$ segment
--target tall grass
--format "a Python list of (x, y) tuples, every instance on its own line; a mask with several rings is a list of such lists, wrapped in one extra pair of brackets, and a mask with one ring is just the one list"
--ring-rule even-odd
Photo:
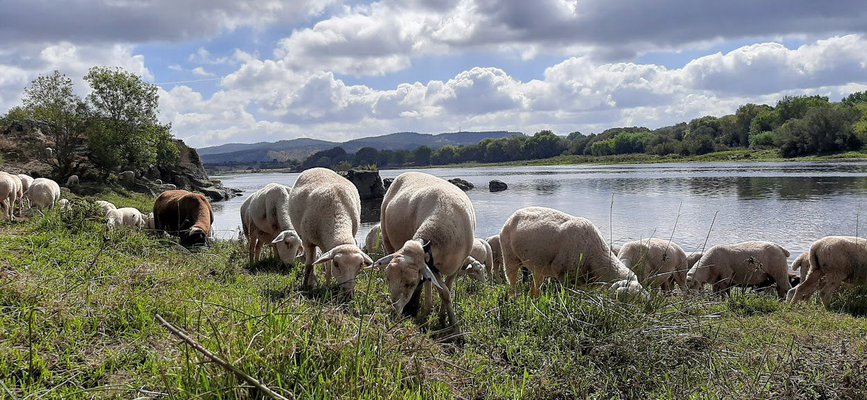
[(73, 218), (50, 212), (24, 223), (0, 225), (0, 398), (201, 398), (212, 399), (259, 398), (262, 394), (174, 338), (153, 319), (157, 312), (213, 352), (287, 398), (525, 398), (864, 398), (867, 394), (867, 320), (839, 312), (829, 312), (814, 303), (791, 306), (759, 293), (734, 291), (730, 297), (668, 295), (654, 292), (649, 300), (618, 301), (593, 288), (550, 284), (539, 299), (509, 297), (506, 287), (459, 280), (456, 287), (456, 309), (464, 334), (463, 344), (441, 343), (432, 339), (443, 323), (433, 316), (425, 325), (391, 319), (384, 279), (379, 273), (364, 273), (359, 279), (357, 295), (350, 302), (340, 302), (334, 287), (301, 292), (299, 265), (286, 272), (274, 258), (247, 266), (245, 248), (237, 242), (219, 242), (205, 251), (189, 252), (167, 239), (127, 230), (106, 232), (101, 221), (85, 213)]

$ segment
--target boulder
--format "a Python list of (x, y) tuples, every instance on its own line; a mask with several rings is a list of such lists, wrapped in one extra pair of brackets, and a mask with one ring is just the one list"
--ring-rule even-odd
[(394, 179), (395, 178), (384, 178), (383, 181), (384, 190), (387, 191), (391, 184), (393, 183)]
[(362, 201), (369, 200), (381, 199), (384, 197), (385, 189), (379, 174), (378, 171), (358, 170), (353, 169), (351, 170), (338, 172), (355, 185), (358, 191)]
[(468, 191), (474, 188), (473, 184), (467, 181), (460, 178), (453, 178), (448, 180), (448, 181), (464, 191)]
[(489, 188), (490, 192), (498, 192), (507, 190), (508, 188), (507, 184), (499, 180), (491, 180), (489, 183)]

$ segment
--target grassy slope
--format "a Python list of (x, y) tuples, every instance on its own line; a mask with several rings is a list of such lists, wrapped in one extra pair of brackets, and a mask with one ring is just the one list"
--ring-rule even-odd
[[(181, 327), (211, 350), (290, 398), (630, 398), (865, 398), (867, 389), (867, 320), (825, 310), (814, 304), (788, 305), (758, 294), (736, 294), (728, 299), (655, 295), (650, 302), (618, 302), (600, 292), (551, 286), (540, 299), (509, 299), (503, 286), (458, 281), (457, 312), (466, 335), (464, 346), (437, 343), (429, 338), (440, 322), (431, 316), (429, 328), (390, 319), (384, 281), (378, 273), (366, 273), (360, 278), (358, 295), (350, 303), (339, 303), (328, 288), (301, 294), (298, 266), (287, 272), (268, 260), (248, 269), (245, 250), (236, 242), (223, 242), (203, 252), (189, 253), (169, 241), (130, 231), (106, 233), (96, 218), (80, 218), (78, 209), (64, 217), (54, 213), (25, 222), (0, 224), (0, 398), (130, 398), (144, 396), (175, 398), (259, 398), (258, 394), (175, 339), (153, 319), (156, 312)], [(146, 205), (148, 199), (136, 198), (126, 205)]]

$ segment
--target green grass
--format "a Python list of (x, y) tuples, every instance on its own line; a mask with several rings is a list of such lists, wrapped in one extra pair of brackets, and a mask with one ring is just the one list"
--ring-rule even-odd
[[(390, 318), (385, 282), (379, 272), (362, 274), (354, 300), (341, 304), (332, 287), (301, 293), (298, 265), (286, 272), (272, 259), (248, 267), (244, 248), (238, 242), (220, 242), (208, 250), (190, 253), (167, 239), (131, 231), (106, 232), (100, 220), (82, 213), (66, 218), (53, 211), (20, 223), (0, 224), (0, 398), (160, 398), (249, 399), (262, 397), (254, 389), (180, 342), (154, 320), (157, 313), (184, 330), (210, 350), (288, 398), (492, 398), (503, 399), (572, 398), (865, 398), (867, 391), (867, 322), (842, 311), (827, 311), (813, 302), (792, 306), (762, 294), (734, 291), (730, 298), (653, 294), (648, 301), (621, 302), (593, 289), (549, 285), (539, 299), (509, 297), (505, 287), (458, 280), (455, 307), (465, 335), (463, 344), (441, 343), (431, 339), (443, 324), (433, 315), (424, 326)], [(146, 206), (139, 197), (123, 204)]]

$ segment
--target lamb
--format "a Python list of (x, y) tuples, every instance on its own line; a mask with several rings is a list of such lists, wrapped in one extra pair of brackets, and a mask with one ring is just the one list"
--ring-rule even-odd
[(828, 236), (815, 241), (811, 246), (809, 252), (809, 270), (801, 284), (788, 292), (786, 296), (788, 301), (794, 303), (810, 297), (818, 288), (822, 302), (826, 308), (830, 306), (831, 297), (842, 284), (851, 284), (859, 286), (867, 285), (867, 239), (849, 236)]
[(68, 211), (72, 209), (72, 203), (67, 199), (61, 199), (58, 201), (58, 205), (61, 211)]
[(776, 289), (779, 297), (783, 298), (791, 287), (788, 275), (788, 267), (787, 258), (790, 253), (778, 244), (761, 241), (753, 241), (741, 243), (713, 246), (702, 255), (701, 259), (687, 272), (687, 286), (692, 289), (701, 289), (705, 283), (711, 283), (715, 292), (728, 292), (732, 286), (751, 287), (763, 286), (769, 279), (776, 284)]
[(31, 176), (24, 174), (17, 174), (18, 178), (22, 181), (22, 187), (24, 195), (19, 200), (21, 209), (23, 210), (24, 202), (26, 201), (29, 209), (30, 205), (29, 200), (26, 195), (30, 187), (34, 180)]
[(618, 253), (618, 257), (626, 267), (635, 272), (642, 284), (650, 283), (660, 286), (664, 291), (673, 289), (674, 283), (686, 290), (687, 258), (686, 254), (680, 246), (666, 239), (651, 238), (644, 240), (631, 241), (622, 245)]
[(38, 209), (53, 209), (56, 203), (60, 198), (60, 186), (55, 181), (45, 178), (37, 178), (32, 183), (28, 191), (28, 197), (32, 206)]
[(202, 245), (206, 245), (212, 233), (213, 212), (210, 204), (203, 195), (182, 190), (172, 190), (161, 193), (155, 201), (153, 209), (154, 217), (154, 226), (156, 230), (163, 231), (179, 237), (181, 245), (187, 247)]
[(487, 276), (486, 269), (485, 265), (481, 263), (471, 256), (468, 256), (466, 260), (467, 261), (467, 265), (461, 269), (458, 275), (461, 276), (466, 276), (473, 280), (480, 282), (483, 282), (487, 280)]
[[(453, 306), (451, 292), (454, 280), (463, 267), (473, 247), (476, 218), (472, 203), (464, 192), (446, 180), (428, 174), (416, 172), (407, 172), (400, 175), (394, 180), (385, 194), (381, 208), (381, 228), (384, 248), (390, 254), (378, 260), (375, 266), (385, 266), (385, 273), (393, 309), (396, 315), (425, 316), (432, 305), (431, 284), (436, 288), (442, 300), (440, 316), (447, 314), (449, 326), (455, 331), (459, 331)], [(425, 304), (423, 312), (419, 315), (420, 297), (422, 287), (425, 288)]]
[(513, 294), (517, 296), (518, 272), (523, 265), (533, 273), (533, 284), (531, 295), (537, 298), (540, 294), (540, 287), (546, 277), (553, 277), (561, 282), (576, 277), (588, 282), (609, 282), (611, 290), (617, 293), (646, 295), (635, 274), (613, 255), (598, 229), (587, 219), (570, 215), (557, 210), (543, 207), (527, 207), (518, 210), (510, 216), (500, 232), (500, 243), (502, 248), (506, 276)]
[(14, 179), (12, 175), (5, 172), (0, 172), (0, 205), (2, 205), (4, 212), (4, 216), (10, 221), (14, 220), (14, 205), (20, 191), (19, 184), (19, 180)]
[(380, 224), (378, 223), (372, 227), (366, 236), (365, 240), (365, 244), (362, 250), (366, 253), (370, 254), (383, 252), (383, 248), (382, 244)]
[(809, 272), (810, 266), (810, 257), (809, 252), (805, 252), (800, 255), (792, 262), (791, 266), (791, 270), (795, 271), (799, 271), (800, 282), (803, 282), (806, 278), (807, 273)]
[[(357, 246), (355, 239), (360, 223), (361, 200), (358, 191), (349, 180), (328, 169), (322, 168), (313, 168), (305, 171), (298, 177), (292, 192), (292, 200), (288, 207), (291, 221), (303, 243), (305, 257), (304, 288), (311, 288), (316, 281), (314, 265), (333, 260), (332, 267), (326, 267), (325, 279), (328, 286), (333, 274), (345, 296), (353, 296), (357, 276), (363, 266), (373, 265), (373, 260)], [(319, 258), (315, 258), (317, 246), (324, 252)]]
[(154, 213), (152, 212), (147, 213), (149, 214), (144, 215), (145, 223), (146, 228), (150, 230), (155, 230), (155, 224)]
[(267, 243), (273, 246), (286, 267), (293, 263), (302, 244), (301, 240), (293, 228), (289, 215), (289, 206), (291, 202), (291, 188), (275, 183), (270, 183), (249, 196), (242, 205), (240, 211), (243, 231), (248, 240), (249, 261), (251, 264), (259, 259), (262, 246)]
[(493, 275), (493, 253), (492, 248), (488, 242), (484, 239), (476, 238), (473, 243), (473, 247), (468, 257), (465, 261), (466, 264), (472, 264), (471, 260), (482, 260), (481, 264), (484, 266), (488, 275)]
[(108, 229), (114, 229), (123, 226), (136, 229), (142, 229), (145, 225), (145, 220), (143, 214), (137, 209), (129, 207), (124, 207), (108, 211), (106, 215), (107, 219), (106, 225)]
[(79, 177), (76, 175), (72, 175), (70, 176), (69, 176), (66, 183), (66, 187), (71, 187), (75, 186), (79, 184)]
[(98, 200), (94, 202), (98, 207), (102, 209), (104, 215), (108, 213), (111, 210), (113, 210), (117, 208), (113, 203), (106, 201), (102, 200)]
[(505, 282), (505, 278), (503, 270), (503, 260), (499, 234), (498, 234), (487, 237), (486, 240), (491, 247), (492, 253), (493, 264), (490, 269), (493, 281), (500, 283)]

